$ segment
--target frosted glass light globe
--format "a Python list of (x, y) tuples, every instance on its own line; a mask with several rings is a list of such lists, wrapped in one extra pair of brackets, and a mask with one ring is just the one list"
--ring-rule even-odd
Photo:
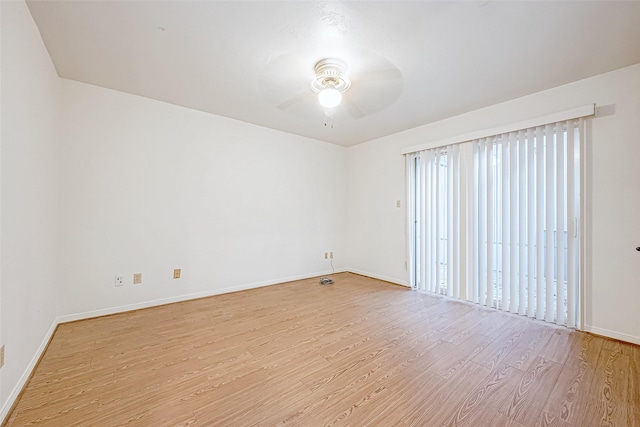
[(333, 108), (339, 105), (342, 99), (342, 95), (339, 91), (334, 88), (326, 88), (319, 92), (318, 98), (320, 105), (326, 108)]

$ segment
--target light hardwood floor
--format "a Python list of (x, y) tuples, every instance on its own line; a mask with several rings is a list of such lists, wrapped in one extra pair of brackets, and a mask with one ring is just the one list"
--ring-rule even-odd
[(267, 426), (283, 424), (301, 426), (367, 425), (384, 426), (640, 426), (640, 349), (636, 346), (555, 327), (521, 317), (418, 292), (354, 274), (334, 274), (334, 285), (321, 286), (316, 278), (61, 325), (8, 421), (8, 426)]

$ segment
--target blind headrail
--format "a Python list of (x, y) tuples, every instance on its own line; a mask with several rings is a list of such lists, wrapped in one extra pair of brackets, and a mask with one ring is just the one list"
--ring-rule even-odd
[(474, 132), (403, 148), (402, 154), (409, 154), (428, 149), (471, 141), (476, 139), (483, 138), (544, 125), (552, 123), (595, 115), (595, 104), (589, 104), (587, 105), (556, 113), (493, 128)]

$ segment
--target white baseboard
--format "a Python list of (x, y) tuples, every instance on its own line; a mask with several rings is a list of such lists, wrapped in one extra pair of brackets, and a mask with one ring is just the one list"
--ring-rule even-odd
[(347, 268), (347, 271), (357, 274), (388, 282), (400, 285), (409, 287), (409, 286), (406, 280), (403, 280), (380, 275), (364, 271), (351, 268)]
[(9, 413), (9, 412), (25, 386), (37, 364), (48, 345), (55, 331), (58, 324), (57, 318), (55, 319), (43, 339), (36, 352), (15, 386), (6, 400), (0, 412), (0, 425), (4, 424)]
[(635, 344), (640, 345), (640, 337), (635, 336), (617, 332), (601, 328), (585, 325), (583, 330), (587, 332), (591, 332), (595, 334), (615, 339)]
[[(121, 313), (129, 311), (153, 307), (173, 303), (234, 292), (252, 289), (293, 281), (333, 274), (331, 271), (319, 272), (264, 281), (216, 289), (200, 292), (141, 302), (137, 303), (78, 313), (61, 316), (57, 318), (57, 323), (64, 323), (108, 315)], [(336, 271), (336, 274), (345, 270)]]

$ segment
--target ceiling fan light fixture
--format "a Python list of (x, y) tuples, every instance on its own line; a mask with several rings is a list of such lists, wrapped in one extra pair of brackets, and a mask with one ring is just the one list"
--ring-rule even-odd
[(318, 96), (318, 100), (321, 106), (328, 108), (334, 108), (338, 106), (341, 102), (342, 96), (341, 92), (336, 89), (332, 87), (327, 87), (319, 92)]
[(342, 97), (342, 93), (349, 89), (351, 83), (346, 74), (346, 65), (343, 61), (333, 58), (328, 58), (318, 61), (315, 65), (314, 70), (316, 75), (311, 84), (311, 89), (318, 94), (318, 100), (321, 106), (327, 109), (334, 108), (341, 104)]

